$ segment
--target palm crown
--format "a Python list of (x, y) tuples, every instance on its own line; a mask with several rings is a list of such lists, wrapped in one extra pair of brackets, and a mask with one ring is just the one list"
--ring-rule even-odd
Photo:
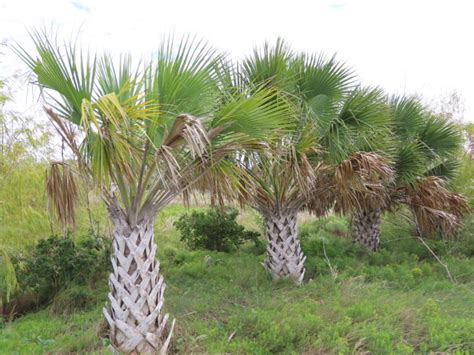
[(396, 204), (400, 203), (408, 205), (415, 215), (418, 226), (422, 232), (431, 233), (439, 229), (446, 234), (452, 233), (461, 216), (468, 212), (468, 204), (462, 196), (448, 190), (448, 182), (455, 177), (459, 163), (458, 154), (462, 146), (462, 138), (460, 130), (452, 123), (441, 117), (429, 112), (416, 98), (396, 97), (391, 100), (390, 105), (394, 122), (394, 132), (396, 136), (396, 152), (395, 165), (396, 177), (391, 196), (391, 201)]
[(388, 134), (389, 114), (383, 93), (380, 89), (362, 88), (356, 85), (352, 71), (333, 58), (295, 53), (280, 40), (273, 46), (265, 45), (244, 61), (234, 74), (234, 92), (239, 92), (239, 87), (252, 88), (265, 88), (276, 91), (271, 99), (276, 102), (283, 97), (285, 102), (290, 101), (294, 109), (288, 117), (292, 130), (284, 132), (268, 145), (268, 149), (250, 154), (242, 152), (234, 159), (234, 168), (240, 171), (241, 191), (238, 196), (258, 210), (266, 220), (268, 241), (267, 252), (268, 258), (264, 265), (274, 277), (292, 277), (298, 284), (302, 280), (304, 272), (304, 260), (296, 233), (296, 213), (304, 208), (320, 215), (336, 205), (343, 209), (354, 208), (358, 205), (357, 194), (364, 193), (375, 197), (382, 186), (379, 182), (380, 177), (391, 178), (391, 171), (384, 159), (373, 153), (360, 153), (360, 151), (375, 151), (386, 142), (382, 138)]
[(394, 179), (384, 184), (386, 189), (385, 200), (383, 204), (375, 203), (365, 194), (358, 194), (363, 207), (352, 215), (352, 234), (354, 241), (362, 244), (372, 250), (377, 250), (380, 238), (380, 219), (381, 211), (401, 205), (406, 205), (413, 211), (417, 226), (421, 232), (431, 233), (439, 229), (445, 234), (453, 233), (460, 217), (469, 209), (463, 197), (448, 190), (446, 186), (448, 180), (455, 175), (457, 163), (456, 154), (460, 148), (461, 137), (455, 125), (430, 113), (416, 98), (400, 97), (393, 97), (387, 104), (389, 109), (392, 122), (391, 128), (393, 133), (393, 137), (383, 153), (393, 161)]

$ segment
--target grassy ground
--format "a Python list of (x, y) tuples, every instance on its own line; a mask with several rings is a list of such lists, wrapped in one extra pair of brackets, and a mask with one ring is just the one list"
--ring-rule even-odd
[[(373, 255), (355, 246), (343, 236), (347, 233), (345, 220), (333, 216), (315, 222), (306, 217), (300, 233), (307, 259), (307, 282), (299, 288), (287, 282), (271, 282), (259, 263), (264, 259), (263, 250), (247, 244), (237, 252), (231, 254), (203, 251), (188, 251), (181, 244), (172, 223), (184, 209), (179, 205), (173, 205), (164, 210), (157, 222), (156, 234), (163, 273), (167, 281), (166, 308), (177, 321), (173, 342), (173, 350), (179, 353), (252, 353), (257, 354), (278, 353), (352, 353), (368, 351), (378, 354), (441, 351), (455, 353), (474, 353), (474, 242), (470, 237), (474, 230), (472, 221), (468, 222), (462, 241), (455, 243), (429, 243), (447, 266), (455, 282), (450, 281), (446, 270), (422, 244), (408, 237), (410, 226), (394, 216), (384, 221), (382, 251)], [(59, 316), (49, 308), (22, 317), (10, 324), (0, 324), (0, 353), (11, 354), (91, 352), (106, 353), (107, 341), (99, 337), (102, 327), (101, 309), (106, 299), (107, 286), (105, 280), (94, 288), (95, 299), (87, 310)], [(258, 228), (258, 222), (250, 212), (245, 212), (240, 220), (248, 226)]]

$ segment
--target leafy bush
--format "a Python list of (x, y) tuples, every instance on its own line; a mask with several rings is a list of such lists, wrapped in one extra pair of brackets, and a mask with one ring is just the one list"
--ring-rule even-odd
[(260, 243), (259, 238), (259, 233), (247, 230), (235, 221), (239, 213), (237, 209), (229, 208), (222, 210), (215, 208), (204, 212), (200, 212), (194, 211), (190, 214), (183, 214), (174, 224), (181, 234), (181, 241), (185, 242), (192, 250), (203, 249), (228, 252), (235, 249), (245, 241), (248, 240), (252, 241), (257, 245)]
[(52, 236), (48, 238), (40, 241), (33, 250), (31, 254), (24, 256), (17, 260), (19, 272), (18, 279), (22, 289), (29, 289), (39, 294), (44, 294), (53, 295), (72, 282), (80, 284), (84, 284), (94, 280), (99, 273), (107, 269), (108, 263), (108, 250), (105, 246), (104, 242), (101, 238), (89, 237), (77, 242), (74, 241), (71, 236)]

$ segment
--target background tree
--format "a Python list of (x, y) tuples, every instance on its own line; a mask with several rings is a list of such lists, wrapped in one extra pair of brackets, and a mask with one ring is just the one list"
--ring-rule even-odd
[[(369, 185), (373, 187), (371, 193), (376, 196), (375, 186), (381, 187), (378, 181), (374, 181), (374, 174), (390, 174), (390, 170), (385, 162), (377, 156), (357, 152), (374, 148), (387, 133), (388, 116), (382, 91), (375, 89), (366, 89), (355, 86), (353, 71), (334, 59), (321, 56), (295, 53), (280, 40), (274, 46), (265, 45), (247, 58), (236, 72), (237, 78), (233, 82), (246, 87), (263, 87), (276, 89), (293, 103), (294, 111), (287, 119), (294, 124), (292, 131), (283, 135), (263, 152), (248, 154), (244, 152), (236, 157), (234, 162), (242, 175), (241, 199), (252, 206), (264, 217), (267, 242), (267, 258), (263, 265), (274, 278), (290, 278), (298, 284), (302, 282), (304, 275), (304, 257), (297, 234), (297, 213), (306, 209), (321, 216), (334, 206), (337, 190), (344, 199), (341, 209), (358, 202), (356, 196), (357, 190), (366, 191)], [(272, 99), (277, 102), (279, 97), (275, 95)]]
[(269, 131), (285, 124), (286, 108), (268, 101), (268, 91), (260, 90), (251, 95), (238, 95), (220, 105), (215, 101), (219, 90), (216, 79), (222, 57), (204, 43), (186, 38), (177, 43), (170, 39), (164, 42), (153, 61), (139, 66), (133, 66), (129, 57), (123, 56), (116, 60), (107, 55), (100, 57), (92, 56), (83, 51), (75, 44), (60, 45), (41, 32), (32, 35), (37, 51), (32, 55), (17, 47), (16, 51), (32, 71), (35, 82), (41, 88), (47, 114), (52, 124), (75, 156), (75, 167), (69, 162), (61, 162), (62, 171), (51, 170), (48, 192), (59, 216), (64, 222), (73, 223), (73, 208), (65, 202), (72, 201), (75, 193), (71, 183), (74, 169), (98, 186), (106, 206), (113, 229), (112, 272), (109, 279), (109, 305), (104, 311), (112, 344), (119, 350), (125, 352), (166, 352), (174, 325), (167, 326), (168, 315), (163, 313), (165, 284), (156, 257), (153, 222), (158, 212), (178, 195), (184, 193), (216, 163), (238, 147), (254, 147), (269, 136)]
[[(446, 234), (452, 233), (461, 216), (467, 212), (466, 201), (459, 195), (448, 190), (446, 183), (455, 176), (458, 165), (458, 154), (461, 149), (461, 138), (460, 133), (455, 124), (437, 115), (431, 114), (416, 98), (394, 97), (389, 104), (393, 126), (394, 140), (390, 140), (393, 146), (388, 146), (385, 154), (391, 156), (394, 162), (395, 178), (392, 184), (388, 185), (389, 190), (388, 199), (384, 205), (379, 205), (367, 203), (368, 208), (355, 212), (352, 218), (352, 236), (354, 241), (361, 244), (374, 251), (379, 248), (381, 212), (388, 209), (392, 209), (400, 205), (406, 205), (414, 214), (417, 225), (423, 233), (431, 233), (435, 230), (440, 230)], [(361, 201), (366, 201), (366, 196), (361, 196)]]

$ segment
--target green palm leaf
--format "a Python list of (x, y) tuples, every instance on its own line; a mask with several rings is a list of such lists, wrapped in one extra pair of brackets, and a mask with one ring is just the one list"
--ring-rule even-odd
[(51, 106), (65, 118), (76, 124), (80, 123), (82, 100), (85, 99), (91, 100), (94, 94), (97, 62), (95, 57), (81, 51), (75, 43), (63, 45), (64, 50), (61, 51), (58, 43), (51, 41), (45, 32), (32, 32), (31, 37), (35, 45), (38, 57), (34, 57), (28, 54), (24, 49), (19, 46), (13, 47), (16, 52), (32, 70), (36, 77), (37, 83), (44, 89), (48, 89), (47, 92)]

